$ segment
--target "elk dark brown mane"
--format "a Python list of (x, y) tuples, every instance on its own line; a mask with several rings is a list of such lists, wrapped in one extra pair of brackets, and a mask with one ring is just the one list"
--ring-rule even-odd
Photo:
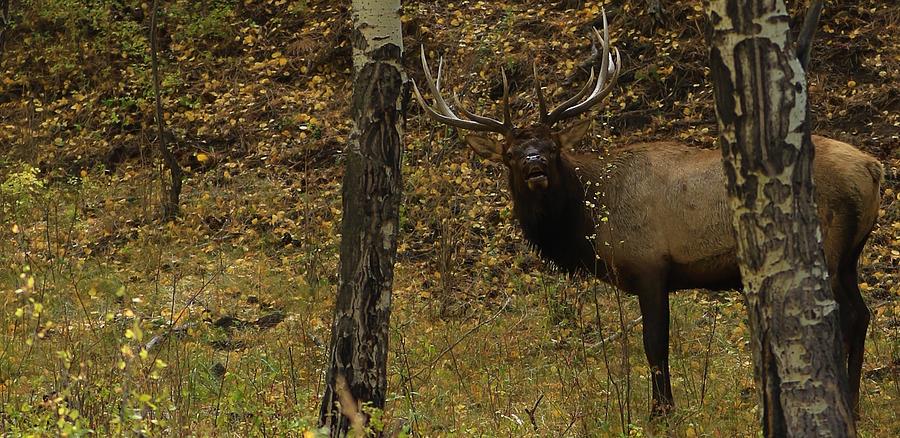
[[(437, 81), (433, 79), (422, 49), (423, 68), (435, 107), (428, 106), (414, 82), (415, 97), (428, 116), (445, 124), (472, 131), (502, 133), (503, 141), (479, 133), (466, 135), (468, 145), (483, 158), (504, 163), (507, 169), (515, 214), (525, 237), (542, 256), (568, 273), (587, 273), (638, 296), (643, 322), (643, 345), (650, 365), (654, 415), (667, 412), (673, 404), (668, 362), (669, 326), (669, 292), (695, 288), (716, 290), (741, 288), (735, 238), (720, 151), (696, 149), (677, 142), (642, 143), (611, 149), (603, 156), (578, 154), (568, 151), (589, 132), (590, 120), (580, 121), (565, 129), (553, 131), (555, 123), (583, 114), (603, 101), (615, 85), (622, 65), (618, 50), (610, 48), (605, 15), (603, 36), (594, 30), (602, 49), (600, 72), (596, 80), (593, 69), (585, 88), (549, 112), (535, 71), (535, 86), (541, 121), (527, 128), (515, 128), (510, 120), (509, 89), (504, 72), (503, 121), (471, 113), (453, 97), (459, 117), (440, 94), (440, 66)], [(832, 289), (839, 308), (844, 351), (847, 355), (850, 401), (857, 407), (865, 338), (870, 316), (858, 287), (857, 262), (877, 217), (883, 168), (877, 160), (846, 143), (812, 135), (815, 151), (813, 174), (827, 266)], [(810, 44), (799, 44), (806, 51)]]
[[(546, 190), (539, 192), (530, 190), (522, 177), (518, 179), (513, 172), (509, 172), (509, 185), (514, 201), (513, 210), (525, 237), (542, 258), (552, 261), (561, 270), (568, 273), (585, 272), (600, 276), (607, 277), (605, 269), (597, 263), (596, 254), (590, 240), (585, 238), (593, 233), (594, 221), (589, 212), (585, 207), (585, 194), (582, 183), (570, 162), (562, 159), (559, 166), (559, 177), (553, 180)], [(531, 129), (517, 132), (513, 134), (515, 138), (534, 138), (542, 133), (536, 133)]]

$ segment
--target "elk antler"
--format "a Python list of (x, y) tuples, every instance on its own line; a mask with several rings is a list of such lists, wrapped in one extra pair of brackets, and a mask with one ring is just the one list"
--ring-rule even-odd
[[(612, 49), (615, 54), (615, 61), (610, 52), (610, 41), (607, 21), (605, 10), (603, 10), (603, 36), (594, 27), (593, 31), (596, 37), (602, 45), (602, 52), (601, 71), (597, 82), (591, 87), (594, 82), (595, 75), (593, 67), (591, 70), (589, 80), (577, 94), (564, 102), (552, 111), (548, 113), (546, 109), (546, 102), (538, 78), (537, 65), (534, 66), (535, 84), (535, 91), (537, 95), (540, 112), (541, 123), (547, 126), (551, 126), (559, 121), (579, 115), (602, 101), (612, 90), (617, 81), (621, 67), (621, 61), (619, 52), (617, 48)], [(596, 52), (596, 44), (593, 48)]]
[(432, 118), (442, 123), (464, 129), (475, 131), (482, 131), (497, 132), (505, 135), (512, 129), (511, 114), (509, 102), (509, 86), (505, 71), (501, 69), (503, 85), (503, 122), (491, 118), (478, 115), (471, 112), (462, 107), (456, 94), (452, 95), (454, 104), (464, 118), (461, 118), (454, 113), (447, 104), (440, 91), (440, 87), (443, 59), (439, 60), (438, 77), (436, 82), (431, 75), (431, 71), (427, 63), (424, 47), (421, 47), (421, 58), (427, 84), (432, 94), (435, 106), (429, 106), (422, 96), (414, 80), (413, 81), (413, 88), (417, 101), (424, 111)]

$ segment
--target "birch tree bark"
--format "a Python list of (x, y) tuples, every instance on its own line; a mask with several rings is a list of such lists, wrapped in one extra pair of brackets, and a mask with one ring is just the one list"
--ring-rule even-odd
[(401, 66), (402, 45), (400, 13), (400, 0), (354, 0), (352, 4), (353, 31), (352, 36), (354, 79), (351, 106), (352, 128), (347, 151), (342, 193), (343, 213), (340, 255), (340, 278), (331, 338), (329, 365), (320, 413), (320, 425), (329, 427), (332, 438), (346, 436), (352, 423), (354, 429), (364, 428), (369, 420), (363, 405), (384, 409), (387, 381), (386, 377), (391, 294), (398, 228), (401, 187), (401, 89), (406, 79)]
[(813, 149), (807, 119), (807, 83), (804, 69), (790, 41), (789, 17), (782, 0), (711, 0), (706, 10), (711, 24), (710, 60), (729, 197), (734, 216), (739, 258), (751, 326), (755, 372), (758, 384), (764, 436), (856, 436), (852, 413), (847, 400), (847, 378), (842, 355), (838, 309), (829, 285), (822, 247), (822, 235), (813, 195), (812, 172)]

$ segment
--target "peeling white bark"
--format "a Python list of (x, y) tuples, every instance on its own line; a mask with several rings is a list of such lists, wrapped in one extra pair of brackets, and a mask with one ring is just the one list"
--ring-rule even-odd
[(369, 54), (389, 44), (393, 44), (403, 50), (401, 27), (396, 24), (400, 22), (401, 4), (400, 0), (353, 0), (352, 15), (355, 29), (366, 42), (365, 46), (353, 45), (353, 67), (358, 70), (362, 66), (371, 61)]

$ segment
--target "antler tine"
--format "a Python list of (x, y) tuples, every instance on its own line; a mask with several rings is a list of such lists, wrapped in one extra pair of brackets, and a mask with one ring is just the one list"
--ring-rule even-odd
[(546, 101), (542, 92), (541, 88), (540, 79), (539, 79), (537, 62), (535, 61), (533, 64), (533, 72), (535, 88), (535, 93), (537, 97), (538, 101), (540, 117), (542, 123), (545, 123), (548, 115)]
[(601, 84), (605, 82), (609, 73), (608, 69), (610, 60), (610, 55), (609, 51), (610, 43), (607, 19), (605, 12), (603, 9), (602, 19), (603, 17), (603, 34), (602, 38), (596, 28), (592, 27), (594, 34), (600, 42), (603, 48), (603, 58), (601, 62), (601, 70), (602, 68), (600, 79), (598, 82), (598, 89)]
[(561, 115), (561, 119), (570, 118), (580, 114), (586, 111), (603, 100), (612, 90), (616, 84), (620, 71), (621, 66), (618, 49), (614, 49), (616, 55), (615, 68), (610, 82), (604, 86), (602, 76), (598, 81), (594, 90), (588, 98), (582, 102), (565, 110)]
[[(615, 60), (613, 60), (610, 51), (610, 43), (607, 18), (604, 9), (602, 13), (603, 21), (603, 36), (594, 28), (594, 34), (602, 45), (602, 52), (601, 71), (596, 83), (594, 83), (594, 73), (593, 69), (586, 85), (577, 95), (569, 99), (551, 112), (545, 119), (547, 124), (552, 124), (561, 120), (575, 116), (588, 110), (593, 106), (600, 102), (611, 92), (613, 87), (617, 82), (621, 67), (621, 61), (619, 52), (617, 48), (613, 48), (615, 55)], [(593, 89), (585, 100), (581, 101), (591, 88)], [(609, 84), (606, 79), (610, 79)]]
[(420, 92), (414, 80), (413, 83), (413, 88), (416, 99), (422, 109), (432, 118), (442, 123), (459, 128), (477, 131), (490, 130), (485, 128), (485, 126), (474, 121), (461, 119), (457, 117), (453, 117), (442, 114), (427, 104)]
[(505, 70), (501, 66), (501, 73), (504, 91), (503, 96), (503, 106), (504, 104), (503, 112), (504, 118), (503, 122), (503, 126), (510, 128), (512, 127), (511, 118), (511, 110), (509, 98), (509, 86)]
[[(443, 58), (442, 55), (439, 59), (439, 63), (437, 76), (436, 87), (439, 91), (441, 87), (442, 72), (443, 68)], [(421, 48), (423, 51), (424, 47), (423, 46), (419, 48)], [(423, 59), (424, 61), (424, 56)]]
[(592, 89), (591, 85), (594, 83), (595, 75), (594, 68), (592, 67), (589, 75), (589, 79), (578, 93), (565, 101), (547, 115), (545, 124), (551, 125), (565, 117), (560, 117), (562, 113), (582, 100)]
[(442, 67), (442, 57), (439, 62), (438, 79), (436, 82), (432, 76), (430, 68), (427, 62), (424, 49), (424, 45), (420, 46), (422, 66), (426, 77), (426, 80), (438, 110), (443, 115), (454, 118), (458, 118), (447, 105), (440, 92), (438, 83), (439, 84)]
[(504, 122), (500, 122), (496, 120), (474, 114), (461, 106), (455, 92), (452, 96), (454, 103), (466, 119), (461, 118), (454, 113), (447, 104), (440, 91), (440, 85), (443, 63), (443, 59), (439, 60), (438, 76), (437, 81), (432, 77), (423, 46), (420, 49), (423, 68), (427, 84), (432, 94), (434, 102), (434, 107), (427, 104), (413, 79), (413, 90), (417, 101), (424, 111), (432, 118), (442, 123), (459, 128), (475, 131), (485, 131), (496, 132), (506, 134), (512, 127), (509, 116), (508, 103), (508, 87), (504, 76), (504, 95), (506, 107)]
[(455, 105), (464, 117), (491, 127), (497, 130), (497, 132), (504, 132), (507, 130), (512, 128), (509, 106), (508, 91), (508, 83), (506, 79), (505, 73), (501, 69), (504, 87), (504, 94), (503, 98), (504, 104), (504, 121), (502, 122), (495, 119), (472, 113), (463, 107), (460, 103), (458, 97), (454, 91), (452, 97)]
[(476, 114), (469, 111), (462, 106), (456, 93), (451, 94), (454, 104), (463, 116), (471, 120), (496, 129), (499, 132), (505, 132), (506, 126), (501, 122), (492, 118), (487, 117)]

